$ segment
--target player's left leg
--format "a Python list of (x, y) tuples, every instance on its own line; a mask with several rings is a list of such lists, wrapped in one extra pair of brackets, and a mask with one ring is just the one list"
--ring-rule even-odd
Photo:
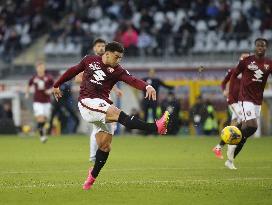
[(105, 164), (108, 158), (111, 148), (112, 134), (102, 131), (98, 131), (100, 132), (96, 133), (96, 139), (98, 147), (97, 152), (96, 150), (95, 161), (94, 166), (89, 169), (88, 176), (83, 186), (83, 189), (86, 190), (90, 189), (95, 181), (101, 170)]
[(90, 139), (90, 161), (94, 163), (95, 163), (96, 155), (96, 154), (98, 147), (96, 140), (96, 134), (98, 133), (98, 129), (97, 131), (96, 126), (93, 126), (93, 128), (91, 132)]
[(244, 110), (245, 121), (242, 126), (241, 131), (242, 135), (242, 139), (235, 149), (234, 154), (234, 158), (239, 154), (242, 149), (248, 138), (254, 134), (257, 130), (258, 126), (257, 119), (258, 118), (260, 117), (261, 107), (260, 105), (256, 105), (251, 102), (243, 102), (242, 104), (243, 112)]
[[(242, 119), (240, 115), (237, 113), (241, 112), (241, 111), (240, 107), (238, 103), (234, 103), (228, 106), (230, 110), (232, 115), (231, 124), (231, 125), (239, 127), (241, 125)], [(222, 152), (222, 150), (224, 146), (226, 143), (222, 140), (220, 140), (220, 141), (212, 150), (217, 158), (222, 159), (224, 158)]]

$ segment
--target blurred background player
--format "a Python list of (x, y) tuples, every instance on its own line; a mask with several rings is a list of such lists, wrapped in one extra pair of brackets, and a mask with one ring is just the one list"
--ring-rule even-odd
[[(221, 86), (223, 93), (223, 94), (226, 98), (228, 105), (229, 110), (230, 108), (231, 114), (231, 125), (237, 126), (240, 130), (243, 117), (241, 108), (238, 102), (241, 78), (242, 78), (242, 74), (241, 73), (235, 78), (234, 79), (235, 81), (232, 90), (229, 89), (229, 82), (233, 73), (235, 72), (235, 68), (231, 68), (233, 69), (229, 69), (225, 77), (222, 82)], [(225, 144), (225, 143), (222, 139), (219, 144), (214, 147), (213, 150), (214, 153), (217, 158), (222, 159), (224, 158), (222, 154), (222, 149)], [(249, 53), (244, 53), (240, 55), (240, 60), (242, 60), (250, 55)]]
[[(96, 138), (97, 130), (93, 129), (92, 130), (90, 136), (90, 161), (94, 163), (96, 158), (95, 157), (98, 147), (96, 140)], [(91, 51), (92, 52), (96, 55), (101, 56), (105, 53), (105, 50), (106, 42), (104, 39), (98, 38), (93, 43)], [(116, 95), (118, 97), (122, 97), (123, 93), (121, 89), (119, 89), (115, 84), (112, 89)], [(75, 77), (75, 82), (79, 83), (83, 82), (82, 81), (83, 72), (82, 72)], [(117, 124), (113, 123), (110, 125), (113, 126), (114, 131)]]
[(138, 119), (134, 116), (129, 116), (113, 105), (111, 100), (109, 99), (109, 95), (112, 88), (118, 81), (122, 81), (137, 89), (144, 91), (146, 89), (146, 97), (153, 100), (156, 100), (156, 92), (154, 88), (143, 81), (132, 76), (119, 65), (124, 53), (124, 47), (120, 44), (116, 42), (106, 44), (105, 53), (101, 56), (87, 56), (83, 58), (79, 64), (68, 69), (58, 80), (54, 85), (54, 94), (57, 100), (62, 96), (59, 86), (65, 82), (71, 79), (81, 72), (84, 71), (80, 89), (80, 93), (78, 106), (83, 119), (87, 122), (92, 124), (96, 130), (96, 138), (98, 146), (98, 149), (96, 153), (96, 160), (94, 166), (89, 169), (88, 176), (83, 186), (84, 191), (90, 189), (107, 160), (111, 147), (113, 132), (110, 122), (117, 122), (131, 129), (138, 129), (151, 132), (157, 132), (160, 134), (166, 134), (169, 117), (169, 113), (167, 112), (158, 120), (154, 123), (147, 123)]
[(52, 93), (52, 89), (54, 81), (51, 75), (46, 74), (45, 69), (45, 65), (43, 62), (39, 62), (37, 63), (36, 64), (36, 71), (37, 73), (30, 79), (26, 89), (25, 97), (29, 99), (30, 88), (33, 87), (34, 89), (33, 103), (33, 107), (34, 115), (36, 120), (41, 142), (46, 142), (47, 140), (45, 125), (50, 116), (51, 110), (51, 99), (50, 97)]
[[(60, 88), (63, 94), (62, 98), (58, 101), (54, 99), (52, 103), (52, 111), (49, 122), (49, 127), (48, 132), (50, 135), (53, 127), (53, 121), (55, 116), (58, 116), (59, 119), (61, 124), (61, 132), (67, 134), (76, 133), (79, 125), (79, 119), (76, 112), (74, 108), (75, 102), (75, 100), (72, 93), (72, 82), (70, 81), (71, 82), (67, 82), (60, 86)], [(60, 75), (64, 72), (62, 71), (61, 70)]]
[(240, 86), (238, 101), (241, 108), (243, 117), (242, 122), (241, 130), (242, 136), (242, 140), (238, 145), (234, 145), (228, 146), (228, 149), (227, 153), (228, 159), (224, 164), (230, 169), (236, 169), (233, 162), (242, 149), (248, 138), (253, 135), (256, 131), (258, 127), (257, 119), (260, 117), (261, 106), (263, 99), (263, 94), (264, 90), (268, 77), (272, 71), (272, 60), (265, 57), (268, 41), (263, 38), (257, 38), (255, 41), (255, 51), (254, 55), (249, 56), (240, 61), (237, 67), (231, 77), (230, 82), (230, 90), (233, 90), (235, 86), (235, 78), (242, 72), (242, 76)]
[(206, 105), (201, 95), (199, 95), (196, 99), (196, 100), (195, 104), (191, 107), (190, 112), (189, 110), (190, 121), (193, 125), (194, 128), (197, 135), (203, 135), (203, 125), (205, 117), (206, 107)]
[(181, 109), (180, 106), (179, 99), (177, 99), (173, 91), (169, 91), (167, 96), (166, 99), (163, 100), (161, 104), (161, 110), (163, 114), (166, 111), (170, 112), (171, 118), (169, 122), (168, 129), (169, 131), (166, 133), (169, 135), (177, 135), (180, 129), (181, 125), (180, 113)]
[[(155, 118), (156, 120), (156, 116), (157, 106), (158, 106), (157, 101), (150, 100), (146, 98), (143, 98), (142, 104), (144, 115), (144, 121), (149, 121), (154, 122)], [(150, 69), (148, 73), (148, 77), (143, 78), (143, 79), (146, 83), (150, 85), (155, 89), (157, 94), (159, 94), (160, 87), (164, 87), (170, 90), (173, 90), (174, 87), (172, 86), (166, 85), (163, 81), (158, 78), (155, 77), (156, 74), (154, 69)], [(149, 110), (151, 110), (152, 114), (152, 120), (148, 119), (149, 115)], [(146, 133), (149, 134), (151, 133)]]

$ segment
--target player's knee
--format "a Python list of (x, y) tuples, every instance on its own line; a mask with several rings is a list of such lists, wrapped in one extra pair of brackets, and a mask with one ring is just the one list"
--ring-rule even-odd
[(109, 122), (114, 122), (118, 121), (118, 118), (121, 111), (117, 107), (113, 106), (110, 106), (108, 110), (107, 109), (106, 120)]
[(98, 148), (101, 150), (105, 152), (110, 152), (111, 150), (111, 144), (109, 143), (105, 143), (101, 144), (102, 145)]

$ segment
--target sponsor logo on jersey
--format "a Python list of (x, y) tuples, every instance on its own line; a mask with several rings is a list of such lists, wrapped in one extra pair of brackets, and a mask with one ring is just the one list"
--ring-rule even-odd
[(246, 112), (247, 116), (251, 116), (251, 111), (248, 111)]
[(259, 69), (257, 65), (256, 66), (255, 61), (254, 61), (249, 64), (251, 65), (248, 65), (248, 69), (254, 71)]

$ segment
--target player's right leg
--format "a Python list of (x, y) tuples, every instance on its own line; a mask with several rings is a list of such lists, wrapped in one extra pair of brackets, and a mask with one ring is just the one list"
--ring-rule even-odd
[(118, 122), (126, 127), (130, 129), (137, 129), (146, 131), (150, 133), (154, 133), (157, 132), (157, 133), (162, 135), (167, 133), (167, 126), (169, 122), (169, 115), (170, 115), (168, 111), (166, 111), (160, 119), (155, 121), (154, 123), (148, 123), (143, 121), (139, 119), (134, 116), (130, 116), (125, 113), (113, 105), (111, 105), (107, 111), (106, 118), (107, 122)]

